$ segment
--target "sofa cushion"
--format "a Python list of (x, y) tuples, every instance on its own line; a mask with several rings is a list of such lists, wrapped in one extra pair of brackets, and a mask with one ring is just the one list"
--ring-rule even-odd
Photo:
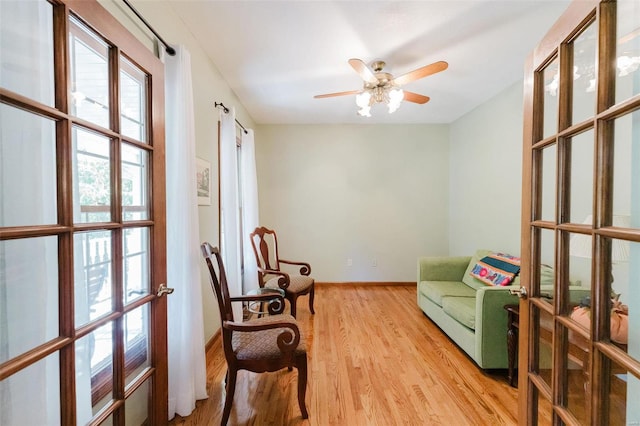
[(453, 281), (426, 281), (421, 283), (421, 287), (420, 290), (426, 297), (439, 306), (442, 306), (442, 299), (447, 296), (466, 297), (475, 297), (476, 291), (461, 282)]
[(472, 288), (477, 290), (477, 289), (486, 287), (486, 284), (472, 276), (471, 273), (472, 270), (478, 261), (482, 258), (490, 254), (492, 250), (481, 249), (476, 251), (476, 253), (472, 257), (462, 279), (462, 282)]
[(488, 285), (501, 286), (509, 285), (520, 271), (520, 258), (511, 255), (500, 253), (492, 253), (480, 259), (472, 269), (471, 275)]
[(450, 296), (442, 298), (442, 307), (444, 312), (469, 329), (475, 330), (476, 302), (475, 297), (455, 297)]

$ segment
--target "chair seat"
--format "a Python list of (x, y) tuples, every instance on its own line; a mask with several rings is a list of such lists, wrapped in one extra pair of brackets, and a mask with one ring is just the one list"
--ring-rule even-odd
[[(284, 331), (292, 331), (287, 328), (278, 328), (273, 329), (249, 332), (233, 332), (232, 341), (232, 347), (238, 360), (276, 359), (282, 357), (282, 353), (277, 344), (277, 336)], [(243, 322), (243, 324), (252, 325), (259, 325), (267, 323), (282, 322), (298, 324), (293, 316), (286, 314), (280, 315), (268, 316)], [(304, 337), (301, 332), (299, 343), (293, 355), (304, 354), (306, 351)]]
[[(311, 276), (297, 275), (290, 275), (290, 285), (284, 290), (287, 292), (298, 293), (303, 292), (310, 288), (314, 284), (314, 280)], [(279, 288), (278, 282), (279, 276), (277, 276), (269, 280), (265, 283), (265, 287), (272, 288)]]

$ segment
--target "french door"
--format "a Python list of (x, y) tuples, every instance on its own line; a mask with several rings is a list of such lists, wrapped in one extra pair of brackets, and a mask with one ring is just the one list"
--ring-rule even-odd
[(162, 63), (94, 0), (23, 1), (1, 0), (0, 5), (0, 285), (0, 425), (161, 424), (167, 421), (166, 299), (160, 288), (166, 281), (165, 227), (164, 74)]
[(520, 349), (519, 350), (520, 424), (555, 424), (628, 425), (640, 424), (640, 226), (640, 2), (580, 0), (572, 3), (528, 58), (526, 66), (525, 85), (522, 244), (522, 282), (528, 294), (520, 302)]

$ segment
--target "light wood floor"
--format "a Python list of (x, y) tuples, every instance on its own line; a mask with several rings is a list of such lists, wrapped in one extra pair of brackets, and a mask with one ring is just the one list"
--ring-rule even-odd
[[(298, 299), (298, 319), (307, 342), (309, 365), (309, 379), (306, 398), (310, 419), (302, 420), (298, 405), (296, 389), (297, 371), (256, 374), (243, 371), (239, 372), (233, 407), (229, 421), (229, 425), (440, 425), (508, 425), (517, 423), (517, 390), (508, 386), (505, 371), (485, 373), (481, 370), (416, 306), (416, 286), (336, 285), (316, 285), (315, 315), (310, 315), (306, 296)], [(224, 398), (223, 380), (226, 369), (220, 340), (207, 352), (207, 382), (209, 399), (197, 402), (197, 409), (187, 418), (176, 416), (170, 425), (219, 425)]]

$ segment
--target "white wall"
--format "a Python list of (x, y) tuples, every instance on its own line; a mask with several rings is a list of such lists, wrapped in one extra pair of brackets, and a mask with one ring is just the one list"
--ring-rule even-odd
[[(425, 255), (448, 255), (449, 154), (448, 125), (259, 125), (256, 132), (256, 150), (261, 224), (277, 230), (282, 258), (310, 261), (315, 280), (325, 282), (374, 281), (416, 281), (416, 258)], [(347, 266), (347, 259), (352, 259), (352, 266)]]
[[(133, 0), (132, 4), (168, 43), (184, 46), (189, 52), (191, 57), (195, 119), (196, 149), (197, 156), (210, 162), (212, 166), (213, 184), (214, 192), (211, 206), (199, 206), (200, 239), (218, 245), (219, 237), (218, 232), (217, 167), (217, 134), (218, 110), (214, 108), (214, 102), (222, 102), (229, 107), (235, 107), (237, 119), (247, 127), (254, 128), (254, 123), (213, 63), (205, 54), (198, 42), (194, 39), (191, 33), (167, 2)], [(102, 5), (147, 46), (153, 50), (153, 36), (149, 37), (150, 33), (120, 0), (98, 0)], [(204, 262), (202, 262), (201, 275), (205, 341), (209, 340), (220, 327), (218, 309), (210, 285)]]
[(520, 255), (520, 241), (523, 116), (523, 94), (522, 81), (519, 81), (450, 125), (449, 213), (449, 254), (454, 255), (472, 255), (479, 247)]

